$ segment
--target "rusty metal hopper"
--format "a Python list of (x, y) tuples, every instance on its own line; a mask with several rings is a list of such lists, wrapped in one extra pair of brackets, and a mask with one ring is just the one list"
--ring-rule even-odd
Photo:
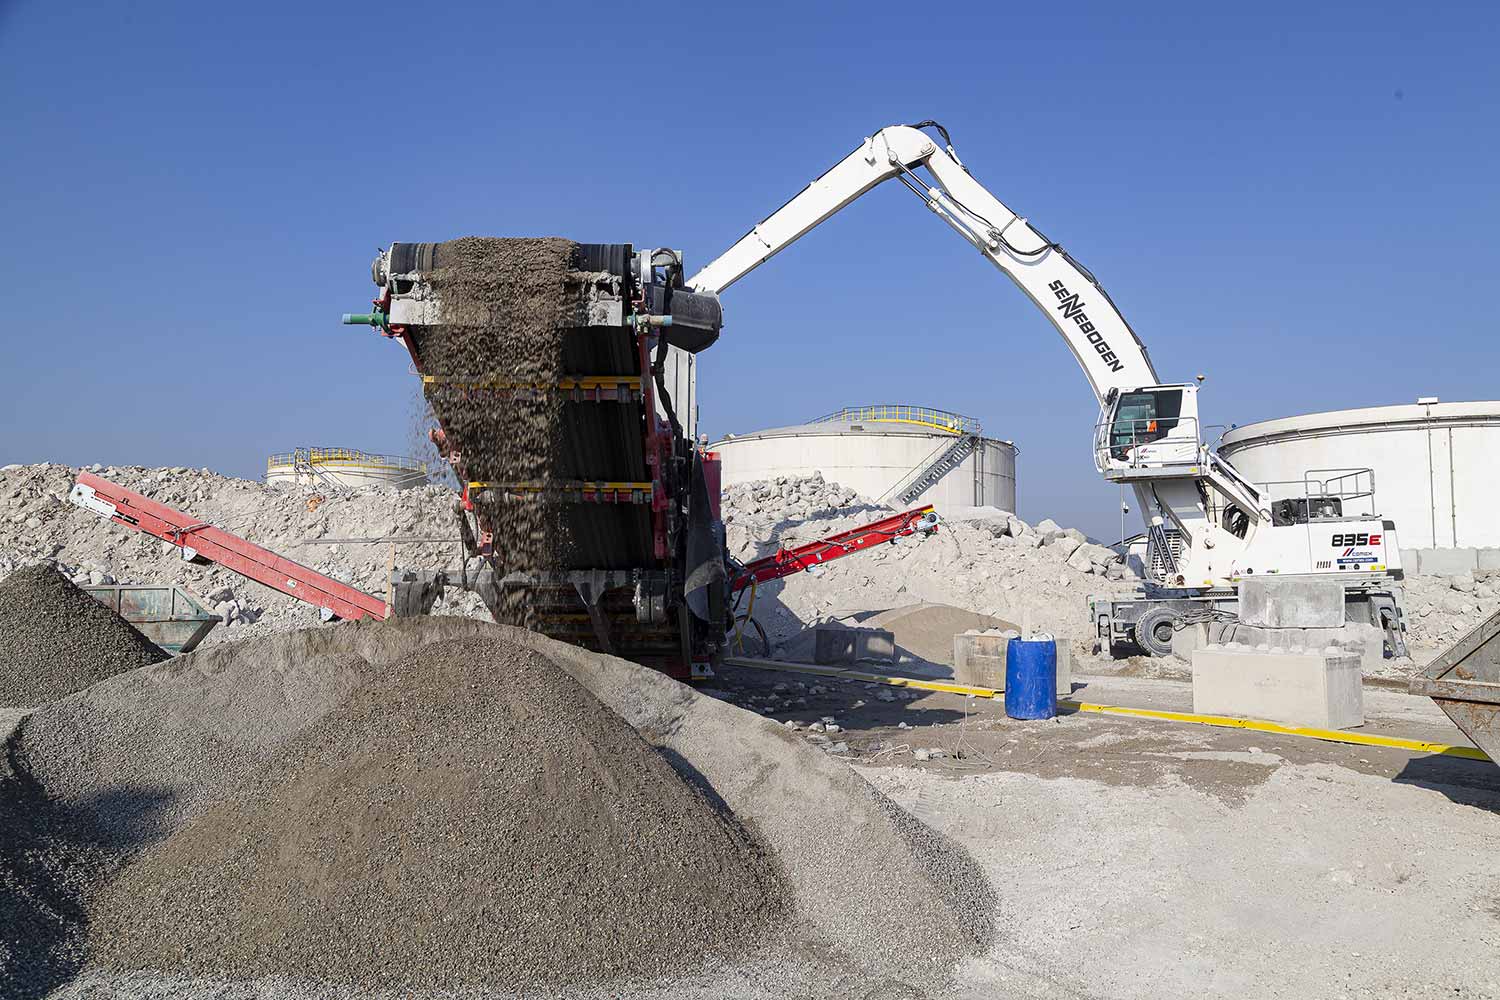
[(1413, 693), (1430, 697), (1469, 738), (1494, 761), (1500, 762), (1500, 610), (1439, 655), (1422, 673), (1410, 679), (1409, 689)]

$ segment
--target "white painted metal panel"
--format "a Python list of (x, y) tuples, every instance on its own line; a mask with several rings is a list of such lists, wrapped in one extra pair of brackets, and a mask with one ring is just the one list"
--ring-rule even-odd
[[(815, 472), (870, 499), (882, 499), (917, 469), (927, 466), (960, 438), (943, 432), (881, 423), (864, 424), (820, 423), (767, 430), (720, 440), (710, 446), (723, 457), (723, 485), (786, 476), (808, 476)], [(982, 438), (975, 452), (917, 498), (916, 503), (931, 503), (939, 508), (984, 505), (1015, 511), (1016, 502), (1016, 447), (996, 439)]]

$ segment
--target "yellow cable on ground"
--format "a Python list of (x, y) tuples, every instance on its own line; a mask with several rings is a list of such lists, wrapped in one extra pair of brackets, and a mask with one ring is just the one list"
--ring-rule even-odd
[[(1475, 748), (1417, 740), (1311, 727), (1290, 726), (1265, 720), (1105, 705), (1059, 698), (1058, 706), (1081, 712), (1196, 724), (1222, 728), (1231, 728), (1308, 738), (1351, 745), (1374, 746), (1485, 761), (1491, 760), (1484, 752)], [(987, 698), (1004, 697), (1001, 690), (939, 681), (743, 657), (726, 658), (727, 663), (756, 669), (775, 670), (878, 683), (894, 686)]]

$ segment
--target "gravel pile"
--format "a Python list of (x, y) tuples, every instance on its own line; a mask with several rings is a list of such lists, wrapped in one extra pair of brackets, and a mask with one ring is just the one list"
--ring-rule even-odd
[(0, 706), (33, 706), (59, 699), (109, 676), (167, 659), (167, 655), (116, 613), (88, 595), (50, 566), (43, 564), (19, 570), (0, 581), (0, 636), (4, 636), (4, 648), (0, 652)]
[(110, 869), (107, 854), (95, 846), (89, 823), (54, 807), (20, 759), (18, 738), (7, 734), (0, 760), (0, 988), (0, 995), (20, 998), (41, 997), (52, 987), (67, 981), (83, 963), (84, 933), (81, 896)]
[(0, 953), (21, 966), (0, 970), (26, 996), (182, 998), (577, 995), (639, 998), (849, 994), (905, 998), (942, 985), (956, 961), (985, 949), (993, 934), (994, 894), (964, 852), (894, 807), (859, 775), (759, 716), (705, 696), (656, 672), (515, 629), (448, 617), (337, 626), (207, 649), (113, 678), (31, 715), (11, 740), (0, 800), (6, 847), (0, 851)]
[(372, 631), (356, 624), (346, 628), (313, 630), (200, 649), (152, 667), (121, 674), (36, 711), (23, 723), (24, 749), (30, 771), (60, 808), (89, 818), (102, 844), (116, 853), (127, 853), (163, 838), (263, 762), (274, 750), (341, 703), (380, 661), (405, 648), (369, 650), (356, 640)]
[(738, 825), (684, 780), (629, 726), (542, 655), (495, 636), (431, 643), (372, 679), (310, 729), (287, 743), (230, 794), (127, 867), (90, 912), (96, 961), (115, 968), (190, 971), (242, 979), (318, 970), (321, 978), (374, 987), (484, 984), (495, 987), (602, 981), (624, 975), (653, 977), (754, 944), (777, 914), (782, 893), (774, 868)]

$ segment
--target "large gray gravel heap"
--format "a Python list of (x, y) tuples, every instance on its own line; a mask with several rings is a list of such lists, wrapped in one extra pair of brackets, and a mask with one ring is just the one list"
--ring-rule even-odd
[(165, 660), (168, 656), (123, 618), (88, 595), (49, 565), (37, 565), (12, 573), (0, 583), (0, 706), (35, 706), (61, 698), (112, 675)]
[(430, 644), (368, 681), (313, 727), (284, 745), (230, 794), (131, 864), (105, 891), (90, 917), (95, 960), (107, 966), (212, 973), (243, 979), (318, 970), (318, 978), (375, 987), (477, 983), (508, 988), (605, 980), (624, 975), (653, 977), (752, 945), (778, 914), (782, 891), (774, 868), (738, 825), (677, 774), (635, 731), (541, 654), (496, 635)]
[[(108, 680), (29, 716), (10, 749), (25, 782), (0, 786), (0, 815), (21, 829), (22, 862), (0, 870), (3, 887), (24, 887), (22, 916), (52, 920), (43, 950), (23, 935), (40, 921), (0, 923), (0, 940), (28, 964), (7, 982), (62, 983), (53, 998), (156, 998), (372, 997), (380, 981), (316, 982), (325, 952), (286, 976), (192, 975), (199, 958), (177, 960), (172, 970), (120, 971), (112, 942), (130, 914), (150, 930), (142, 949), (195, 941), (193, 926), (228, 927), (204, 918), (204, 908), (235, 899), (248, 926), (298, 888), (286, 920), (311, 933), (295, 908), (335, 904), (315, 880), (343, 886), (372, 914), (390, 897), (437, 911), (451, 895), (452, 868), (433, 871), (440, 852), (417, 858), (436, 890), (395, 898), (411, 881), (370, 882), (374, 869), (342, 861), (335, 829), (377, 848), (364, 859), (390, 858), (381, 828), (360, 823), (432, 796), (441, 808), (491, 816), (482, 827), (457, 819), (455, 851), (474, 851), (478, 885), (457, 890), (456, 904), (504, 872), (495, 866), (569, 846), (545, 836), (533, 847), (514, 840), (558, 830), (548, 817), (526, 826), (493, 813), (484, 775), (577, 781), (574, 762), (595, 779), (619, 772), (585, 747), (557, 755), (574, 725), (587, 725), (587, 742), (649, 778), (650, 792), (689, 804), (637, 833), (584, 802), (560, 805), (582, 853), (562, 886), (586, 887), (604, 830), (624, 843), (607, 845), (600, 863), (621, 882), (593, 900), (628, 944), (634, 917), (618, 901), (633, 876), (608, 865), (621, 849), (644, 849), (653, 879), (700, 887), (681, 907), (690, 916), (713, 912), (714, 891), (701, 889), (700, 874), (723, 872), (683, 839), (684, 825), (713, 802), (710, 842), (736, 873), (747, 830), (780, 875), (725, 925), (780, 911), (786, 940), (769, 940), (751, 954), (720, 955), (701, 967), (598, 986), (543, 986), (546, 995), (677, 998), (849, 995), (908, 998), (941, 988), (956, 960), (984, 951), (993, 935), (994, 893), (966, 853), (893, 806), (857, 773), (766, 720), (644, 668), (514, 629), (454, 618), (419, 618), (380, 623), (353, 623), (202, 650)], [(549, 682), (574, 722), (537, 728), (522, 720), (515, 734), (484, 729), (467, 710), (490, 697), (454, 669), (437, 664), (430, 704), (455, 706), (453, 713), (400, 703), (386, 687), (361, 688), (423, 646), (486, 636), (565, 670), (577, 683)], [(483, 985), (447, 988), (436, 978), (389, 986), (388, 997), (500, 997), (518, 982), (503, 969)], [(251, 883), (244, 867), (278, 845), (285, 849), (294, 881)], [(336, 748), (311, 744), (314, 733), (381, 748), (364, 769)], [(479, 783), (432, 781), (427, 754), (444, 756)], [(499, 907), (477, 926), (519, 921), (511, 933), (526, 935), (525, 913)], [(435, 844), (441, 829), (414, 823), (407, 845)], [(105, 909), (96, 895), (123, 863), (113, 887), (119, 909)], [(86, 916), (96, 959), (77, 969)], [(202, 863), (214, 843), (233, 856), (221, 867)], [(631, 776), (608, 794), (629, 802), (639, 784)], [(265, 939), (259, 952), (246, 942), (240, 961), (270, 960)], [(503, 720), (523, 703), (495, 694)], [(265, 837), (242, 845), (229, 834), (254, 829)], [(688, 929), (679, 950), (715, 931)], [(661, 757), (639, 757), (642, 745), (616, 715)], [(463, 734), (483, 731), (488, 746), (474, 747)], [(350, 716), (359, 697), (371, 716)], [(194, 861), (171, 873), (167, 858)], [(685, 830), (703, 842), (701, 823)]]

